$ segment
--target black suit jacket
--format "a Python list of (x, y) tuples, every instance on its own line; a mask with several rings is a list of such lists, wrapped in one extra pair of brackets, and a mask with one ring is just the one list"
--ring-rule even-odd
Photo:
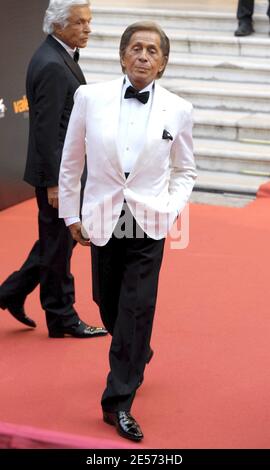
[(26, 82), (26, 88), (29, 107), (29, 130), (28, 151), (24, 179), (30, 184), (37, 187), (48, 187), (57, 186), (62, 152), (68, 124), (73, 105), (73, 97), (76, 90), (80, 85), (86, 83), (84, 76), (80, 68), (60, 43), (49, 35), (33, 56), (28, 67)]

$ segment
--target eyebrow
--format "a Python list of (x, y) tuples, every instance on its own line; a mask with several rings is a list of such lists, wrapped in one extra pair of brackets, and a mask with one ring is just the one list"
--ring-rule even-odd
[[(143, 45), (143, 41), (137, 41), (131, 46)], [(159, 47), (154, 43), (151, 43), (147, 45), (147, 47), (151, 47), (155, 48)]]
[[(73, 17), (73, 22), (79, 21), (83, 21), (87, 22), (92, 20), (93, 16), (92, 18), (92, 15), (87, 19), (78, 15), (79, 16)], [(68, 20), (71, 21), (71, 18)]]

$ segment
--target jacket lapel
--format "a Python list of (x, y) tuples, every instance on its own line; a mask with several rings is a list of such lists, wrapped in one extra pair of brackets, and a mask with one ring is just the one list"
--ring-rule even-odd
[(104, 108), (103, 131), (103, 144), (105, 148), (106, 154), (110, 163), (117, 172), (120, 177), (125, 180), (125, 176), (121, 165), (118, 151), (117, 146), (118, 129), (120, 114), (121, 97), (123, 82), (123, 78), (111, 82), (110, 89), (106, 88), (107, 97), (105, 99)]
[(86, 84), (86, 81), (82, 71), (79, 66), (72, 58), (61, 44), (50, 35), (49, 35), (46, 40), (50, 45), (52, 47), (57, 51), (71, 71), (75, 76), (78, 80), (80, 84)]

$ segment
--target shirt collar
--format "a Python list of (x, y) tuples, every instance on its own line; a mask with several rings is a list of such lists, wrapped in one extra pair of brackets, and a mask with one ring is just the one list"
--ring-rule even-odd
[(76, 48), (73, 49), (69, 47), (69, 46), (54, 35), (52, 35), (53, 38), (60, 43), (72, 58), (74, 57), (74, 53), (76, 49)]

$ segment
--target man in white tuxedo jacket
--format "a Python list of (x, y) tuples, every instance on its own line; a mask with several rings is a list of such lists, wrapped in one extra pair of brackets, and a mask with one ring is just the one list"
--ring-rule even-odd
[[(103, 418), (106, 423), (114, 425), (121, 436), (139, 442), (143, 437), (140, 427), (130, 413), (136, 390), (142, 382), (145, 365), (151, 358), (154, 352), (149, 348), (157, 293), (158, 279), (162, 258), (165, 238), (178, 215), (184, 208), (190, 196), (196, 176), (192, 144), (192, 105), (158, 85), (155, 80), (161, 77), (168, 61), (170, 45), (167, 36), (157, 24), (148, 22), (138, 22), (128, 27), (123, 34), (120, 43), (120, 61), (125, 76), (111, 82), (81, 86), (75, 94), (74, 105), (68, 128), (61, 164), (59, 186), (60, 217), (64, 218), (75, 240), (86, 246), (91, 243), (98, 302), (102, 319), (112, 336), (109, 358), (110, 370), (102, 400)], [(88, 173), (80, 221), (80, 179), (87, 154)]]

